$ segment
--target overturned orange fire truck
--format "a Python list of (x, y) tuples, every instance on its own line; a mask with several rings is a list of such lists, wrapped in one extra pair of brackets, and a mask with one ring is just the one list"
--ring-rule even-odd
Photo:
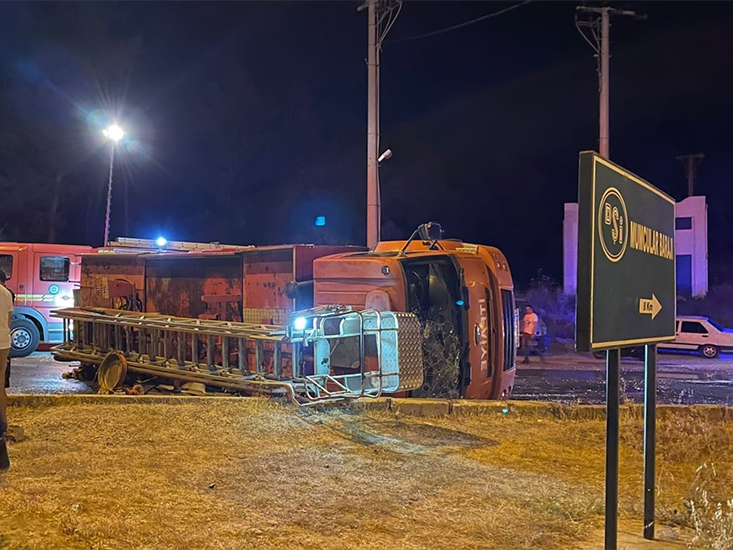
[(179, 384), (197, 382), (218, 390), (247, 394), (286, 395), (300, 404), (387, 394), (457, 398), (500, 399), (510, 396), (514, 381), (517, 340), (512, 278), (505, 256), (496, 248), (443, 239), (439, 224), (424, 224), (406, 241), (382, 242), (369, 251), (358, 248), (293, 245), (206, 250), (179, 254), (95, 254), (82, 257), (81, 306), (54, 312), (64, 321), (65, 341), (53, 350), (57, 360), (79, 361), (94, 368), (101, 389), (109, 390), (126, 384), (145, 389), (165, 380)]

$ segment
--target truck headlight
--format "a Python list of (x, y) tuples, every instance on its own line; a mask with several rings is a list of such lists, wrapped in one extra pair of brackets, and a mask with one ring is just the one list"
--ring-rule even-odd
[(293, 322), (293, 326), (294, 330), (298, 331), (302, 331), (306, 329), (307, 321), (306, 317), (296, 317)]

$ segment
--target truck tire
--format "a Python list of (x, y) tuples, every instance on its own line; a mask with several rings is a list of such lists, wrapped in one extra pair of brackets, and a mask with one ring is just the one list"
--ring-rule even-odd
[(11, 338), (11, 343), (10, 358), (16, 358), (25, 357), (36, 351), (40, 342), (40, 333), (38, 328), (32, 320), (25, 318), (14, 318), (12, 322), (10, 334)]

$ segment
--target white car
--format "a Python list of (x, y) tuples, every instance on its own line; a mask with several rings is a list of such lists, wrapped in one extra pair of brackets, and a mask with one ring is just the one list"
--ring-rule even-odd
[(711, 359), (717, 357), (720, 352), (733, 352), (733, 330), (723, 328), (707, 317), (695, 316), (677, 316), (676, 340), (658, 344), (658, 350), (687, 350), (698, 351), (705, 357)]

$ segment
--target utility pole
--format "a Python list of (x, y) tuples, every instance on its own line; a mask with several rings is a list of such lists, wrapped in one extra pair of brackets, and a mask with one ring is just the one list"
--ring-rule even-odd
[(379, 161), (380, 115), (379, 102), (380, 88), (379, 84), (380, 68), (380, 56), (383, 42), (396, 20), (401, 10), (402, 0), (365, 0), (358, 10), (362, 12), (366, 7), (368, 14), (368, 54), (367, 58), (368, 76), (367, 165), (367, 246), (371, 248), (379, 242), (381, 230), (381, 201), (379, 185)]
[[(619, 429), (620, 361), (620, 348), (606, 350), (606, 441), (604, 550), (617, 550), (618, 532)], [(599, 152), (602, 157), (609, 159), (610, 46), (610, 15), (627, 16), (642, 19), (646, 16), (639, 16), (633, 11), (602, 7), (577, 6), (576, 11), (576, 28), (596, 53), (598, 64), (599, 90)], [(655, 426), (656, 401), (647, 399), (646, 395), (656, 395), (656, 346), (646, 345), (645, 375), (644, 472), (644, 538), (654, 539), (654, 496), (656, 435)], [(582, 20), (580, 16), (588, 17)]]
[(380, 241), (380, 228), (381, 208), (378, 185), (378, 132), (377, 128), (379, 116), (378, 101), (379, 91), (378, 87), (379, 55), (377, 43), (377, 0), (367, 0), (368, 4), (368, 109), (367, 136), (367, 245), (370, 249)]
[(688, 189), (688, 196), (694, 196), (694, 187), (696, 171), (701, 161), (705, 158), (704, 154), (698, 153), (700, 154), (691, 154), (678, 156), (677, 160), (684, 162), (684, 167), (686, 174)]
[[(609, 106), (610, 88), (610, 20), (611, 15), (627, 16), (643, 20), (647, 16), (638, 16), (635, 11), (625, 10), (620, 10), (608, 7), (600, 7), (578, 6), (576, 10), (576, 28), (594, 50), (598, 59), (599, 93), (599, 154), (605, 158), (609, 158), (609, 130), (610, 110)], [(579, 16), (579, 15), (588, 15), (589, 19), (582, 20)], [(583, 28), (589, 28), (590, 38)]]
[(609, 32), (610, 28), (609, 15), (609, 8), (603, 8), (601, 14), (601, 48), (600, 71), (600, 95), (599, 113), (600, 117), (599, 124), (599, 152), (605, 158), (609, 158), (609, 81), (610, 77), (609, 70)]

